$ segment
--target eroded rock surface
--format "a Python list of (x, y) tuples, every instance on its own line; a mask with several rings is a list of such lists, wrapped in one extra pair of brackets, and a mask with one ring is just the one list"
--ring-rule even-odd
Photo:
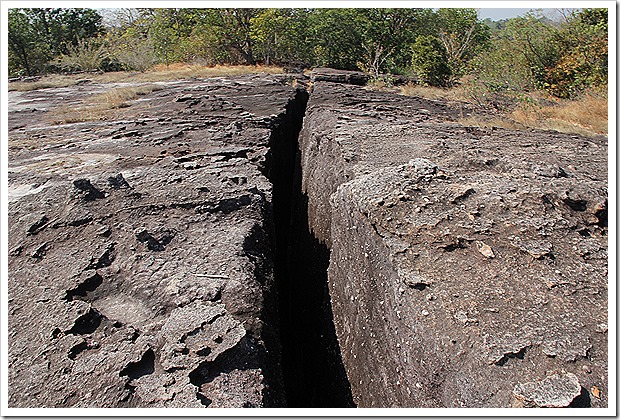
[[(331, 249), (328, 282), (338, 341), (356, 405), (368, 407), (511, 407), (514, 389), (529, 402), (539, 388), (552, 395), (557, 384), (561, 405), (568, 405), (578, 393), (576, 383), (585, 390), (607, 388), (607, 182), (607, 139), (538, 131), (516, 131), (460, 126), (454, 122), (462, 111), (459, 105), (364, 90), (360, 87), (317, 81), (313, 87), (300, 140), (303, 192), (307, 194), (309, 226), (317, 238)], [(607, 405), (606, 394), (591, 395), (587, 390), (578, 403), (583, 406), (603, 407)], [(552, 380), (556, 374), (571, 379), (569, 393), (561, 381)]]
[(272, 183), (267, 179), (273, 130), (288, 123), (287, 106), (296, 94), (288, 78), (256, 75), (161, 84), (162, 89), (141, 98), (122, 114), (123, 119), (55, 125), (49, 123), (49, 111), (62, 106), (78, 106), (80, 100), (107, 86), (80, 86), (11, 94), (9, 149), (9, 407), (256, 407), (285, 405), (281, 375), (272, 258)]
[[(522, 407), (607, 406), (608, 373), (607, 358), (607, 140), (548, 132), (465, 127), (456, 122), (470, 111), (467, 105), (399, 96), (360, 88), (363, 75), (320, 69), (312, 78), (312, 91), (299, 144), (280, 140), (294, 132), (307, 98), (304, 88), (294, 88), (288, 77), (259, 75), (165, 83), (124, 110), (120, 119), (53, 125), (48, 112), (60, 106), (79, 106), (80, 101), (111, 86), (88, 84), (9, 95), (9, 407), (242, 407), (330, 405), (370, 407)], [(275, 302), (276, 276), (281, 300)]]

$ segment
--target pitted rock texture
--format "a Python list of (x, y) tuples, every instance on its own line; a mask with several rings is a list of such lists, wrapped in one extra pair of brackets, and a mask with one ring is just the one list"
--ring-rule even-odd
[[(460, 104), (412, 98), (321, 81), (314, 83), (300, 139), (303, 191), (308, 197), (308, 223), (315, 236), (331, 249), (328, 281), (336, 331), (355, 403), (361, 407), (511, 407), (517, 385), (544, 382), (539, 388), (551, 395), (563, 382), (550, 379), (555, 375), (568, 375), (585, 390), (573, 405), (607, 407), (606, 394), (590, 395), (591, 386), (604, 391), (608, 387), (607, 344), (607, 139), (540, 131), (516, 131), (460, 126), (455, 122), (461, 112)], [(570, 394), (558, 389), (562, 405), (568, 405), (579, 392), (571, 386)]]
[[(266, 177), (272, 129), (288, 119), (286, 108), (296, 93), (289, 79), (273, 76), (258, 75), (169, 83), (126, 108), (121, 119), (50, 126), (48, 110), (77, 103), (91, 92), (105, 90), (107, 86), (82, 86), (11, 94), (9, 137), (9, 326), (9, 407), (255, 407), (284, 405), (279, 350), (272, 259), (272, 184)], [(38, 112), (26, 110), (30, 99), (36, 99)]]
[[(608, 406), (607, 346), (607, 140), (539, 131), (516, 131), (460, 126), (456, 121), (471, 111), (466, 104), (405, 97), (355, 86), (358, 75), (322, 69), (313, 76), (312, 91), (295, 162), (280, 159), (295, 155), (295, 144), (276, 140), (286, 135), (292, 113), (300, 113), (301, 88), (295, 89), (287, 77), (258, 75), (167, 83), (122, 111), (116, 120), (51, 125), (48, 112), (59, 106), (78, 106), (84, 97), (116, 86), (94, 84), (9, 94), (9, 208), (8, 355), (9, 407), (257, 407), (286, 405), (280, 362), (292, 366), (286, 375), (298, 405), (329, 396), (330, 404), (366, 407), (514, 407)], [(280, 358), (277, 306), (288, 334), (288, 356)], [(274, 271), (281, 291), (292, 295), (276, 304)], [(320, 356), (305, 354), (324, 345)], [(311, 378), (318, 368), (331, 374)]]
[(513, 406), (518, 407), (546, 407), (555, 408), (568, 406), (583, 392), (577, 377), (574, 374), (568, 373), (563, 375), (551, 375), (540, 381), (521, 384), (516, 385), (513, 392), (515, 399)]

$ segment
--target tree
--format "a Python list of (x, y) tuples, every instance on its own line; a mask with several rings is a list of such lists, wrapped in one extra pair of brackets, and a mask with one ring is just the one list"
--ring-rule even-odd
[(523, 56), (529, 67), (533, 78), (538, 87), (544, 87), (546, 77), (547, 69), (553, 67), (561, 57), (561, 53), (557, 41), (557, 28), (549, 24), (543, 20), (534, 12), (530, 12), (524, 16), (511, 19), (507, 22), (506, 29), (506, 33), (508, 40), (512, 43), (515, 53)]
[(529, 68), (535, 85), (558, 97), (566, 98), (575, 96), (586, 88), (607, 87), (608, 35), (606, 9), (585, 9), (580, 12), (565, 13), (563, 22), (554, 25), (534, 12), (529, 13), (525, 16), (508, 20), (506, 27), (506, 33), (515, 52), (523, 57)]
[(155, 9), (144, 9), (115, 9), (114, 13), (109, 17), (110, 25), (107, 29), (105, 39), (105, 44), (107, 45), (112, 62), (116, 63), (122, 70), (134, 70), (143, 72), (159, 62), (158, 58), (155, 53), (155, 49), (151, 35), (151, 31), (155, 14)]
[(448, 9), (439, 9), (436, 13), (437, 38), (441, 40), (446, 52), (446, 57), (453, 76), (460, 76), (465, 72), (467, 63), (475, 56), (489, 46), (490, 34), (490, 28), (478, 19), (476, 9), (458, 8), (452, 8)]
[(445, 86), (449, 84), (452, 75), (448, 60), (448, 56), (445, 48), (441, 41), (436, 37), (432, 35), (418, 36), (412, 47), (412, 65), (423, 83), (433, 86)]
[(86, 9), (16, 8), (8, 10), (9, 32), (8, 36), (9, 44), (9, 66), (12, 75), (24, 72), (29, 75), (38, 74), (46, 71), (49, 62), (62, 54), (68, 54), (71, 47), (77, 47), (80, 41), (99, 36), (103, 33), (102, 18), (95, 10)]
[(226, 9), (208, 9), (203, 18), (203, 25), (206, 25), (213, 41), (216, 42), (216, 46), (222, 46), (230, 55), (231, 61), (249, 65), (254, 65), (256, 62), (254, 51), (254, 41), (251, 35), (252, 31), (251, 21), (261, 12), (261, 9), (248, 8), (240, 9), (224, 8)]
[(361, 46), (362, 42), (362, 35), (360, 29), (362, 25), (362, 16), (358, 9), (314, 9), (309, 18), (310, 38), (313, 48), (314, 65), (343, 69), (356, 69), (360, 57), (364, 54), (364, 50)]
[(267, 65), (275, 64), (292, 65), (308, 65), (312, 60), (311, 53), (312, 49), (309, 40), (310, 35), (308, 17), (311, 11), (307, 9), (264, 9), (251, 19), (251, 34), (257, 55)]
[(429, 10), (419, 9), (394, 9), (375, 8), (371, 9), (360, 9), (361, 18), (360, 20), (361, 44), (364, 51), (363, 60), (358, 63), (358, 67), (378, 78), (380, 73), (396, 71), (409, 61), (408, 55), (403, 59), (407, 51), (406, 47), (416, 40), (416, 36), (422, 34), (429, 18)]
[(565, 23), (558, 31), (556, 35), (559, 53), (559, 58), (554, 65), (546, 68), (543, 87), (555, 96), (562, 97), (572, 97), (577, 95), (587, 88), (607, 87), (608, 51), (608, 32), (607, 9), (585, 9), (579, 13), (575, 12), (568, 16)]
[(8, 16), (8, 48), (9, 74), (16, 75), (25, 72), (29, 76), (37, 73), (47, 60), (48, 53), (45, 48), (45, 45), (39, 35), (30, 24), (28, 17), (21, 9), (9, 9)]

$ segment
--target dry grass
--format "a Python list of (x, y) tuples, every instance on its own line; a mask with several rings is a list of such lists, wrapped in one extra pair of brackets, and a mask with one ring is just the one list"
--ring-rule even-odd
[(460, 124), (489, 127), (493, 126), (511, 129), (519, 129), (532, 128), (584, 135), (590, 137), (608, 134), (608, 99), (598, 94), (588, 93), (577, 99), (573, 100), (551, 100), (547, 98), (548, 105), (538, 105), (526, 104), (518, 106), (517, 108), (498, 117), (487, 118), (475, 115), (459, 120)]
[(99, 74), (55, 75), (42, 76), (40, 80), (32, 82), (9, 82), (9, 90), (28, 91), (39, 89), (63, 87), (75, 85), (79, 80), (88, 79), (96, 83), (108, 83), (119, 82), (140, 83), (179, 80), (193, 78), (203, 78), (242, 75), (246, 74), (263, 73), (278, 74), (283, 72), (282, 67), (252, 66), (213, 66), (213, 67), (176, 63), (168, 66), (162, 65), (157, 65), (145, 72), (111, 72)]
[(608, 134), (608, 99), (600, 95), (592, 93), (587, 93), (579, 98), (572, 100), (554, 101), (553, 105), (541, 106), (522, 106), (513, 111), (510, 115), (512, 119), (529, 127), (554, 130), (562, 132), (587, 135)]
[[(479, 115), (474, 114), (460, 119), (459, 123), (467, 125), (489, 127), (493, 126), (511, 129), (522, 129), (533, 128), (579, 134), (586, 136), (606, 135), (608, 131), (608, 102), (605, 96), (593, 92), (589, 92), (576, 99), (570, 100), (562, 100), (554, 98), (539, 92), (532, 92), (529, 96), (527, 101), (523, 101), (514, 109), (499, 115), (486, 115), (483, 110)], [(417, 96), (433, 100), (464, 101), (480, 106), (466, 83), (462, 85), (448, 89), (422, 86), (410, 84), (400, 87), (400, 93), (409, 96)]]
[(40, 78), (39, 80), (30, 82), (10, 82), (8, 86), (8, 91), (29, 91), (48, 88), (57, 88), (71, 86), (76, 84), (78, 80), (85, 77), (77, 77), (74, 75), (69, 76), (65, 75), (49, 75)]
[(71, 123), (87, 121), (106, 120), (114, 117), (119, 109), (129, 107), (131, 101), (140, 96), (162, 89), (162, 86), (152, 84), (129, 87), (117, 88), (91, 96), (82, 106), (71, 108), (67, 107), (58, 109), (51, 113), (51, 120), (56, 124)]

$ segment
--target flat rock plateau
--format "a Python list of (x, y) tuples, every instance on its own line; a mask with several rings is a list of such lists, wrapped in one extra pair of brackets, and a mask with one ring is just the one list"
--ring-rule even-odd
[(161, 83), (105, 120), (56, 124), (52, 115), (59, 109), (78, 108), (92, 95), (127, 85), (83, 82), (71, 87), (9, 93), (8, 184), (8, 407), (608, 407), (608, 248), (607, 137), (590, 138), (548, 131), (469, 127), (456, 121), (473, 106), (462, 103), (425, 99), (366, 89), (364, 75), (317, 68), (312, 75), (249, 75)]

